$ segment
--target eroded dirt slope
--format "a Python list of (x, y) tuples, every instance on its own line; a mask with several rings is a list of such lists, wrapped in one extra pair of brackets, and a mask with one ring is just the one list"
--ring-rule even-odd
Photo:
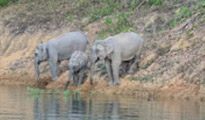
[[(164, 1), (161, 6), (148, 3), (145, 1), (140, 1), (133, 7), (133, 11), (129, 12), (132, 3), (114, 2), (117, 6), (100, 7), (108, 4), (94, 1), (84, 2), (80, 4), (76, 2), (72, 2), (66, 6), (66, 1), (55, 2), (55, 0), (51, 1), (38, 2), (27, 2), (20, 0), (19, 4), (14, 4), (0, 9), (0, 85), (22, 85), (46, 88), (51, 89), (63, 89), (67, 79), (68, 72), (66, 66), (66, 61), (61, 64), (61, 75), (56, 82), (52, 82), (48, 64), (46, 62), (40, 65), (41, 76), (40, 87), (35, 77), (33, 62), (33, 52), (38, 43), (47, 41), (52, 38), (59, 36), (67, 32), (81, 29), (91, 39), (91, 44), (95, 39), (117, 34), (118, 30), (125, 31), (136, 31), (144, 38), (145, 42), (141, 58), (140, 69), (136, 71), (134, 75), (127, 75), (121, 76), (121, 85), (116, 87), (107, 85), (107, 76), (104, 69), (100, 68), (102, 72), (95, 74), (95, 81), (93, 86), (90, 86), (86, 76), (84, 84), (78, 88), (71, 86), (70, 89), (81, 89), (81, 91), (92, 91), (110, 94), (118, 94), (139, 95), (139, 97), (150, 97), (155, 98), (161, 96), (174, 96), (188, 98), (191, 96), (196, 96), (200, 99), (204, 99), (205, 67), (205, 23), (204, 6), (201, 1), (197, 2), (183, 1), (184, 0), (174, 1)], [(97, 17), (93, 9), (97, 11), (97, 7), (101, 10), (98, 14), (102, 15)], [(77, 8), (84, 9), (83, 12), (79, 10), (72, 12)], [(59, 11), (60, 7), (65, 11)], [(114, 15), (119, 13), (119, 17)], [(121, 7), (125, 10), (120, 11)], [(37, 8), (41, 11), (36, 12)], [(77, 12), (76, 16), (72, 15)], [(57, 4), (50, 4), (54, 2)], [(87, 3), (89, 6), (85, 7)], [(47, 6), (45, 9), (43, 5)]]

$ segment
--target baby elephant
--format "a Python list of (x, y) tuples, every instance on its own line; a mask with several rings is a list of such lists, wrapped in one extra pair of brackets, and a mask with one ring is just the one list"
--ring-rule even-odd
[(82, 84), (82, 82), (84, 75), (88, 62), (88, 57), (86, 53), (82, 51), (75, 51), (71, 56), (71, 57), (68, 64), (69, 69), (69, 73), (68, 80), (66, 84), (65, 89), (66, 90), (73, 76), (73, 79), (75, 86), (78, 86)]

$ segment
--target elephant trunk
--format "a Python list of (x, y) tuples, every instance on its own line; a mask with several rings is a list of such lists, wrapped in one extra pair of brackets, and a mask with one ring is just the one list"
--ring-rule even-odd
[(93, 77), (94, 69), (94, 65), (95, 64), (91, 63), (90, 72), (90, 83), (92, 86), (93, 82)]
[(39, 71), (39, 62), (37, 58), (36, 57), (34, 62), (36, 75), (38, 82), (40, 80), (39, 75), (40, 74)]
[[(69, 73), (68, 80), (65, 86), (64, 90), (66, 90), (69, 85), (71, 80), (73, 76), (73, 69), (70, 65), (68, 68), (69, 68)], [(74, 83), (75, 85), (75, 81), (73, 79)]]
[(94, 68), (94, 64), (95, 64), (97, 60), (97, 56), (95, 55), (95, 51), (92, 51), (91, 61), (90, 70), (90, 84), (93, 84), (93, 80)]

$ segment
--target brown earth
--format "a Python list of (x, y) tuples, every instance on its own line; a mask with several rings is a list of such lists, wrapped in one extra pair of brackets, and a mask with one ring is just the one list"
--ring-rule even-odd
[[(143, 51), (140, 64), (140, 69), (136, 71), (134, 75), (127, 75), (121, 76), (121, 85), (117, 86), (108, 86), (107, 80), (107, 76), (99, 73), (94, 76), (94, 85), (90, 85), (88, 79), (88, 75), (85, 79), (84, 84), (79, 87), (73, 87), (72, 82), (69, 89), (79, 89), (83, 92), (94, 92), (103, 94), (130, 95), (134, 95), (141, 98), (151, 99), (168, 98), (178, 98), (205, 100), (205, 90), (204, 86), (205, 80), (205, 39), (204, 35), (205, 31), (205, 23), (201, 20), (204, 19), (204, 14), (197, 12), (173, 28), (164, 30), (158, 30), (162, 24), (166, 25), (170, 23), (173, 15), (173, 11), (166, 11), (159, 10), (153, 6), (151, 9), (155, 11), (148, 11), (142, 12), (140, 9), (136, 12), (139, 14), (134, 14), (128, 19), (138, 28), (138, 32), (145, 40)], [(33, 62), (33, 52), (38, 43), (47, 41), (50, 39), (68, 32), (77, 30), (78, 26), (76, 25), (79, 21), (75, 22), (72, 24), (62, 23), (63, 25), (58, 28), (46, 30), (38, 29), (35, 27), (36, 23), (32, 26), (27, 28), (23, 33), (19, 34), (14, 33), (12, 28), (4, 25), (5, 18), (0, 20), (0, 85), (20, 85), (50, 89), (63, 89), (68, 77), (68, 71), (66, 71), (66, 61), (61, 64), (61, 74), (58, 80), (54, 82), (52, 82), (48, 64), (45, 62), (40, 67), (41, 74), (40, 78), (41, 80), (39, 84), (35, 77)], [(98, 35), (102, 30), (106, 29), (104, 18), (80, 27), (86, 35), (91, 39), (91, 43)], [(35, 30), (32, 33), (26, 32), (34, 26)], [(0, 15), (5, 17), (5, 9)]]

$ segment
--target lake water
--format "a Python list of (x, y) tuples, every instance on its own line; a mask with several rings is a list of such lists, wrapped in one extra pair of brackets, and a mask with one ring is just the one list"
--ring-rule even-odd
[(134, 97), (117, 96), (113, 97), (109, 96), (102, 96), (96, 95), (92, 96), (88, 95), (88, 97), (78, 95), (72, 96), (66, 96), (62, 94), (30, 94), (25, 87), (0, 86), (0, 120), (205, 120), (205, 103), (201, 102), (188, 101), (182, 100), (184, 101), (151, 101), (135, 99)]

